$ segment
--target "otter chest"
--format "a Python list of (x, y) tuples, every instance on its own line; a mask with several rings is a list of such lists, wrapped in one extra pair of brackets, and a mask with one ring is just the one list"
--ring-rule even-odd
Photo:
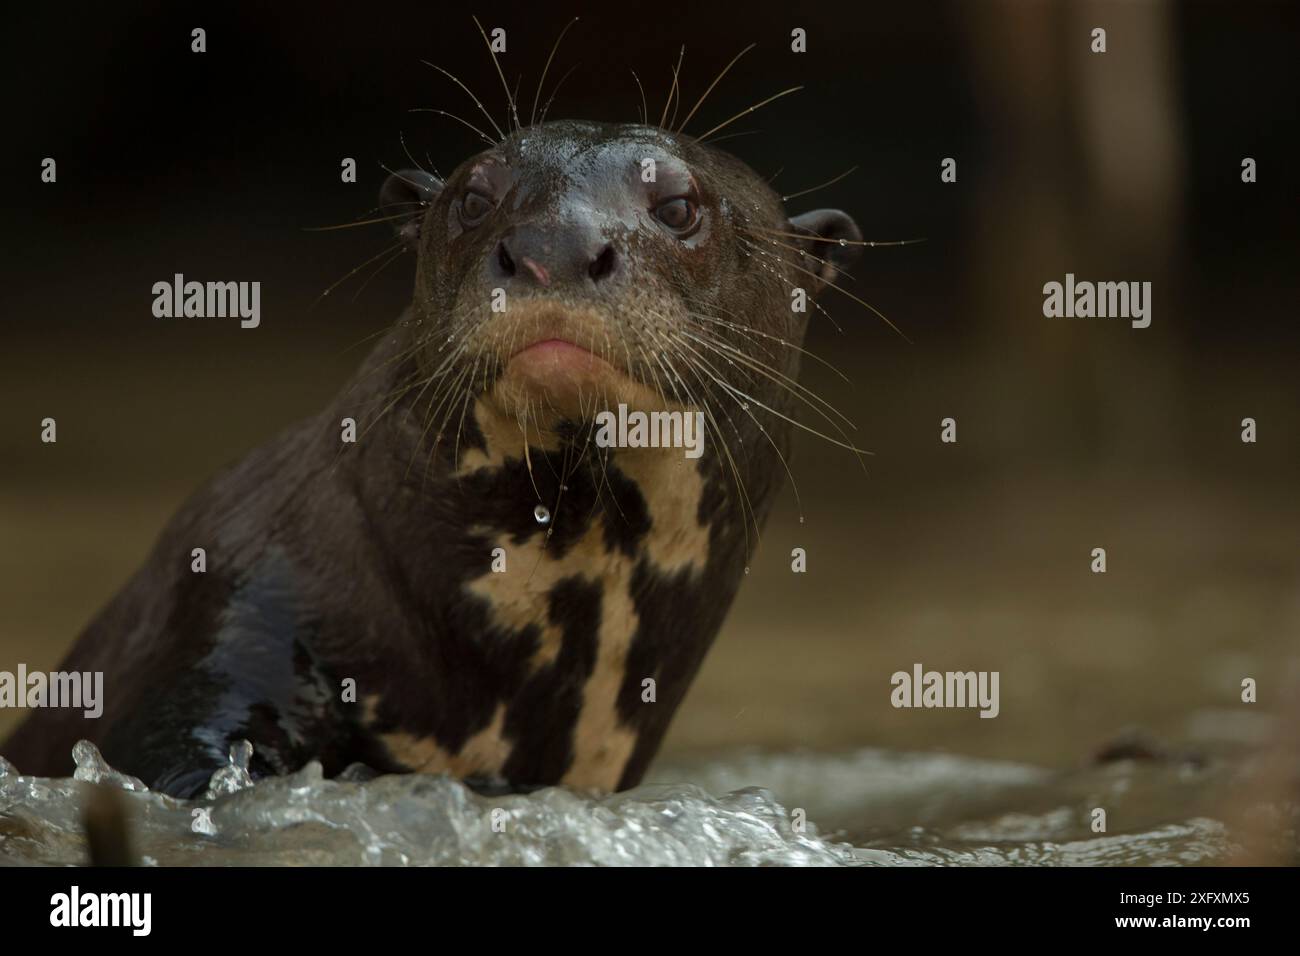
[[(637, 742), (637, 731), (626, 710), (656, 673), (631, 673), (628, 653), (644, 624), (644, 602), (655, 599), (655, 582), (699, 576), (708, 560), (708, 527), (698, 516), (702, 484), (695, 462), (673, 461), (671, 477), (638, 473), (638, 458), (620, 468), (621, 478), (631, 481), (644, 504), (634, 535), (627, 530), (628, 519), (614, 504), (597, 508), (584, 501), (563, 501), (545, 524), (582, 521), (582, 534), (564, 536), (562, 547), (546, 528), (526, 537), (480, 524), (467, 530), (485, 544), (493, 560), (485, 571), (461, 584), (463, 598), (484, 607), (492, 634), (509, 635), (510, 647), (523, 658), (524, 677), (497, 702), (490, 719), (454, 751), (433, 739), (395, 732), (381, 735), (393, 756), (413, 769), (472, 777), (520, 778), (599, 790), (614, 790)], [(536, 752), (538, 734), (557, 757), (546, 770), (520, 766), (521, 754)], [(499, 466), (494, 462), (478, 462), (480, 470)]]

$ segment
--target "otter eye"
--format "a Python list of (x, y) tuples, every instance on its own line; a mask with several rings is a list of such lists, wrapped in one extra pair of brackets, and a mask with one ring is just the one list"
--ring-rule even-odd
[(460, 217), (464, 226), (474, 226), (481, 222), (495, 208), (492, 200), (480, 193), (473, 191), (467, 191), (462, 199), (460, 206)]
[(678, 197), (659, 205), (654, 211), (654, 215), (658, 221), (675, 233), (684, 234), (692, 231), (699, 221), (699, 207), (687, 197)]

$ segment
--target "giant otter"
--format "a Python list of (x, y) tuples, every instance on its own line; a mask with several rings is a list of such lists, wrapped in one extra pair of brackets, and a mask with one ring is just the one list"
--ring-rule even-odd
[[(412, 304), (331, 405), (217, 476), (171, 519), (146, 564), (85, 630), (61, 669), (105, 672), (103, 717), (88, 721), (79, 710), (36, 710), (2, 749), (26, 773), (67, 774), (75, 740), (91, 739), (114, 766), (176, 796), (197, 794), (237, 740), (254, 742), (253, 775), (289, 772), (316, 758), (330, 775), (356, 763), (385, 772), (449, 772), (484, 786), (622, 789), (639, 782), (735, 596), (759, 528), (783, 479), (792, 424), (803, 395), (796, 380), (808, 313), (792, 308), (796, 288), (815, 294), (855, 252), (859, 230), (845, 213), (825, 209), (790, 218), (766, 182), (734, 156), (694, 138), (657, 127), (563, 121), (522, 127), (464, 163), (444, 182), (423, 171), (401, 171), (388, 180), (380, 199), (417, 258)], [(704, 412), (707, 437), (699, 459), (674, 448), (607, 448), (592, 440), (594, 415), (622, 404), (633, 410)], [(342, 442), (344, 419), (356, 420), (356, 442)], [(191, 569), (194, 548), (206, 549), (206, 571)]]

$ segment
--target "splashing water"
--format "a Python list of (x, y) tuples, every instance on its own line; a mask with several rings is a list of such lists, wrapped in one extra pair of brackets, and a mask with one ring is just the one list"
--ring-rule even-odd
[(323, 779), (320, 764), (312, 762), (296, 773), (253, 783), (246, 768), (252, 748), (244, 741), (232, 747), (230, 765), (215, 772), (204, 800), (184, 801), (149, 791), (137, 780), (114, 771), (91, 744), (83, 741), (73, 751), (78, 766), (72, 781), (25, 777), (0, 759), (0, 857), (11, 863), (75, 864), (86, 861), (80, 821), (81, 781), (107, 784), (131, 792), (133, 839), (146, 864), (358, 864), (381, 865), (444, 864), (757, 865), (762, 864), (835, 865), (853, 862), (852, 849), (819, 839), (813, 826), (800, 834), (782, 807), (765, 791), (747, 788), (717, 799), (695, 786), (648, 787), (601, 798), (552, 787), (529, 795), (481, 796), (451, 777), (425, 775), (387, 776), (363, 783)]
[[(247, 770), (253, 747), (243, 740), (231, 747), (230, 763), (213, 774), (205, 798), (189, 802), (159, 794), (109, 766), (93, 745), (83, 740), (73, 750), (77, 768), (72, 779), (26, 777), (0, 758), (0, 861), (21, 865), (81, 864), (87, 860), (81, 818), (84, 782), (110, 785), (125, 792), (135, 847), (148, 865), (449, 865), (983, 865), (1050, 864), (1123, 865), (1215, 863), (1237, 849), (1225, 824), (1193, 811), (1198, 801), (1180, 802), (1191, 790), (1202, 796), (1224, 783), (1222, 772), (1130, 764), (1065, 776), (1018, 764), (948, 756), (867, 750), (845, 755), (749, 753), (659, 767), (656, 776), (690, 783), (651, 784), (603, 797), (553, 787), (525, 795), (483, 796), (447, 776), (395, 775), (362, 782), (325, 778), (315, 761), (294, 774), (254, 782)], [(1112, 835), (1091, 833), (1086, 809), (1101, 799), (1141, 827)], [(1155, 807), (1190, 811), (1178, 820), (1156, 820)], [(828, 835), (807, 819), (816, 815)], [(760, 779), (769, 789), (744, 785)]]

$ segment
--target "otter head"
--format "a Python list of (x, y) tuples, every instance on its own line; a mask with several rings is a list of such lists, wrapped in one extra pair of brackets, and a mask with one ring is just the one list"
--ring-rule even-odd
[(786, 409), (808, 312), (794, 308), (799, 288), (814, 296), (856, 251), (857, 227), (845, 213), (826, 209), (787, 218), (779, 198), (757, 174), (726, 152), (659, 128), (563, 121), (527, 127), (462, 163), (444, 182), (423, 171), (402, 171), (388, 178), (380, 202), (397, 220), (399, 235), (418, 254), (412, 325), (422, 333), (415, 350), (423, 373), (544, 434), (591, 421), (595, 412), (623, 404), (646, 411), (680, 409), (707, 412), (711, 428), (734, 429), (740, 439), (759, 434), (758, 408)]

